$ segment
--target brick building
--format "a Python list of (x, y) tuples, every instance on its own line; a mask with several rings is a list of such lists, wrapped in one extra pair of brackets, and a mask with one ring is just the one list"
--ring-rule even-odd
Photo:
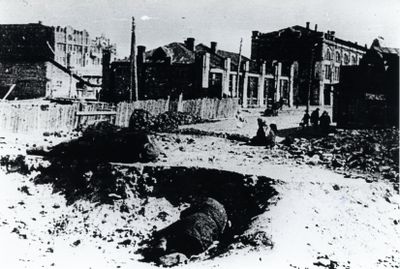
[[(96, 93), (100, 90), (102, 73), (101, 64), (101, 48), (108, 46), (109, 42), (102, 47), (94, 44), (104, 42), (97, 40), (91, 40), (85, 31), (80, 32), (69, 28), (51, 27), (43, 25), (40, 23), (0, 25), (0, 98), (4, 97), (12, 86), (15, 84), (7, 99), (25, 99), (45, 97), (59, 97), (96, 99)], [(86, 40), (90, 46), (79, 46), (78, 43), (85, 44)], [(96, 50), (90, 49), (94, 46)]]
[(365, 54), (366, 48), (355, 43), (341, 39), (335, 36), (335, 32), (331, 31), (323, 32), (319, 31), (316, 24), (314, 29), (310, 29), (310, 25), (308, 21), (305, 28), (298, 25), (272, 32), (266, 33), (261, 33), (258, 31), (253, 31), (252, 38), (251, 59), (258, 61), (277, 61), (282, 62), (282, 70), (288, 70), (292, 64), (296, 64), (293, 98), (292, 100), (287, 92), (281, 91), (280, 94), (290, 104), (297, 103), (306, 104), (309, 96), (311, 105), (332, 105), (333, 93), (339, 82), (340, 66), (357, 65), (364, 54)]
[(338, 127), (354, 127), (358, 128), (371, 127), (377, 127), (398, 126), (399, 122), (399, 57), (400, 53), (399, 49), (394, 48), (382, 47), (377, 39), (376, 39), (361, 60), (359, 66), (347, 66), (342, 68), (337, 97), (334, 106), (334, 115), (337, 121)]
[[(240, 63), (239, 82), (238, 77), (239, 54), (217, 49), (217, 43), (213, 42), (208, 46), (201, 44), (195, 45), (194, 38), (188, 38), (184, 43), (174, 42), (149, 51), (142, 46), (138, 46), (137, 60), (138, 64), (139, 98), (144, 99), (166, 98), (168, 96), (176, 97), (182, 93), (185, 99), (204, 97), (238, 97), (243, 106), (265, 106), (268, 101), (276, 101), (277, 86), (286, 87), (289, 92), (293, 83), (293, 73), (283, 74), (281, 69), (282, 65), (278, 62), (258, 63), (242, 55)], [(105, 87), (104, 97), (109, 100), (116, 101), (128, 100), (129, 92), (129, 70), (130, 64), (128, 59), (111, 62), (109, 72), (110, 84)]]

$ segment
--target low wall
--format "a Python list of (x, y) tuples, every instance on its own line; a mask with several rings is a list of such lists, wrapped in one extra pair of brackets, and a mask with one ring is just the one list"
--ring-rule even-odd
[[(144, 109), (155, 115), (168, 111), (177, 111), (192, 113), (204, 119), (217, 119), (234, 117), (236, 112), (239, 107), (237, 98), (232, 98), (214, 99), (205, 98), (179, 101), (170, 101), (169, 99), (149, 100), (140, 101), (129, 103), (123, 102), (114, 106), (110, 104), (97, 102), (89, 103), (60, 104), (42, 100), (10, 101), (0, 102), (0, 131), (17, 133), (50, 132), (62, 130), (69, 131), (74, 129), (79, 125), (86, 126), (97, 121), (107, 120), (119, 126), (128, 126), (130, 116), (134, 109)], [(97, 116), (77, 116), (77, 111), (115, 111), (117, 115), (113, 116), (95, 115)]]

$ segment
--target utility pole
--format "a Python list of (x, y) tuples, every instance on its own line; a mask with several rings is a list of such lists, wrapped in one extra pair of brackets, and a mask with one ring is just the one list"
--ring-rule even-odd
[(134, 97), (134, 101), (138, 101), (138, 85), (137, 70), (136, 49), (136, 45), (135, 24), (135, 20), (133, 16), (132, 18), (131, 39), (130, 63), (130, 82), (129, 97), (129, 101), (132, 102)]
[(311, 49), (310, 66), (309, 77), (309, 81), (307, 97), (306, 111), (309, 112), (310, 103), (311, 95), (311, 91), (313, 78), (314, 68), (315, 62), (314, 64), (315, 53), (315, 49), (318, 44), (319, 43), (314, 43)]
[(240, 73), (241, 59), (242, 43), (242, 37), (240, 41), (239, 54), (238, 65), (237, 70), (236, 87), (235, 86), (236, 90), (236, 96), (234, 97), (238, 97), (239, 93), (239, 89)]

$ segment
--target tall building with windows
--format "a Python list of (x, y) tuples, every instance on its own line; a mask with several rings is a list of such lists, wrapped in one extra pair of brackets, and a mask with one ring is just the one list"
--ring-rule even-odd
[(115, 52), (115, 46), (111, 44), (109, 40), (102, 36), (91, 38), (86, 30), (79, 31), (69, 27), (50, 27), (39, 22), (26, 24), (0, 24), (0, 98), (6, 97), (10, 99), (26, 99), (47, 97), (52, 98), (76, 98), (95, 99), (101, 87), (102, 81), (102, 61), (103, 51)]
[(64, 27), (54, 26), (55, 44), (54, 50), (55, 54), (55, 60), (61, 64), (67, 67), (80, 76), (94, 84), (101, 85), (102, 71), (102, 60), (103, 50), (110, 49), (115, 56), (115, 44), (111, 44), (110, 40), (102, 35), (92, 38), (86, 30), (77, 30), (69, 26)]
[[(347, 41), (336, 37), (334, 31), (323, 32), (318, 30), (317, 24), (314, 29), (310, 29), (310, 24), (308, 21), (305, 27), (298, 25), (267, 33), (261, 33), (258, 31), (253, 31), (252, 38), (251, 59), (257, 61), (277, 61), (282, 62), (283, 67), (292, 65), (295, 61), (297, 66), (293, 97), (295, 99), (292, 103), (305, 104), (309, 98), (311, 105), (332, 105), (335, 91), (339, 82), (340, 66), (358, 65), (360, 60), (366, 51), (366, 47), (353, 42)], [(281, 96), (286, 99), (285, 93), (281, 93)]]

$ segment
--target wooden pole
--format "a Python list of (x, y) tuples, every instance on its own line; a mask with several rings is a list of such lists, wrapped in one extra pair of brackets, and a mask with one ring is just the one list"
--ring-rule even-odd
[(133, 102), (133, 97), (136, 102), (138, 99), (138, 84), (137, 71), (136, 50), (136, 46), (135, 25), (135, 20), (133, 16), (132, 18), (131, 39), (130, 63), (130, 85), (129, 98), (129, 102)]
[(236, 96), (234, 97), (238, 97), (239, 93), (239, 86), (240, 76), (239, 78), (240, 74), (241, 59), (242, 43), (242, 37), (240, 41), (239, 54), (238, 65), (237, 70), (236, 87)]
[(5, 96), (3, 97), (1, 101), (7, 100), (6, 99), (16, 86), (16, 84), (12, 84)]

